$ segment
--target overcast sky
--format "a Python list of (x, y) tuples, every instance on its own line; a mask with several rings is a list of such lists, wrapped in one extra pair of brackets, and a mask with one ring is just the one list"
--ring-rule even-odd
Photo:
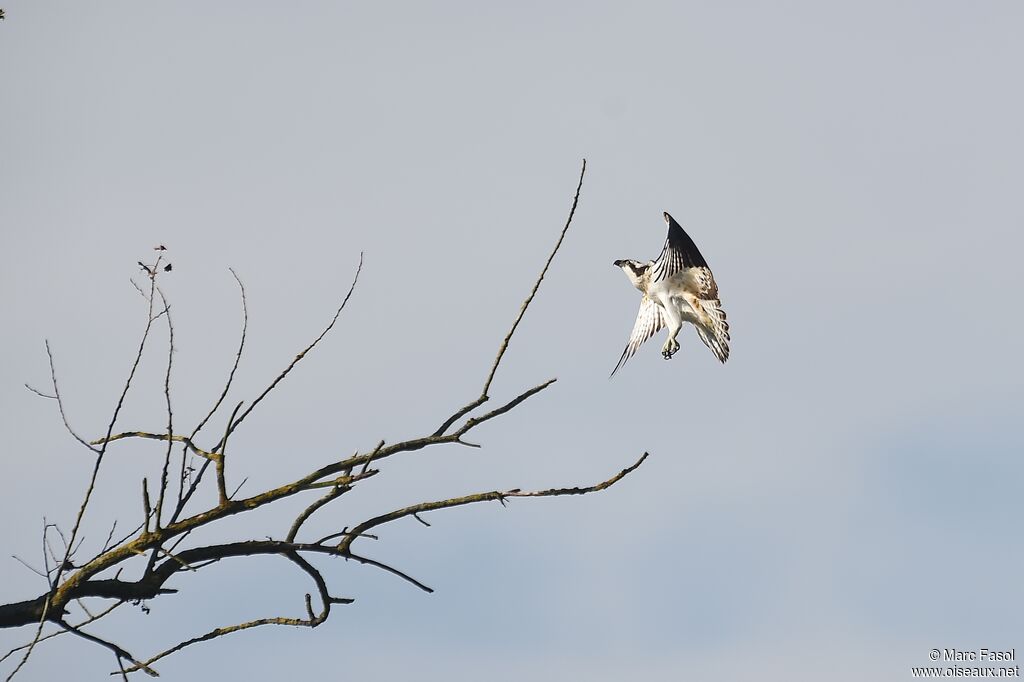
[[(232, 473), (251, 493), (373, 444), (422, 434), (477, 394), (499, 343), (563, 225), (584, 156), (589, 165), (576, 220), (492, 387), (495, 401), (554, 376), (559, 383), (477, 434), (483, 450), (441, 449), (398, 458), (314, 525), (328, 530), (397, 506), (488, 489), (592, 483), (651, 452), (639, 471), (600, 495), (455, 509), (393, 524), (366, 550), (436, 588), (432, 596), (368, 567), (326, 563), (335, 594), (357, 598), (317, 630), (265, 628), (193, 647), (158, 666), (165, 679), (414, 679), (905, 680), (932, 648), (1024, 648), (1021, 319), (1024, 152), (1024, 8), (1019, 2), (437, 3), (50, 2), (7, 0), (0, 30), (0, 426), (2, 433), (0, 603), (37, 597), (46, 584), (8, 556), (39, 564), (42, 520), (71, 525), (92, 460), (64, 431), (54, 405), (23, 388), (49, 382), (44, 340), (50, 339), (72, 426), (92, 438), (102, 434), (128, 369), (145, 311), (129, 280), (163, 242), (175, 269), (163, 279), (176, 324), (173, 404), (179, 424), (193, 424), (209, 408), (229, 368), (241, 318), (232, 266), (248, 287), (250, 344), (231, 400), (251, 400), (330, 319), (364, 250), (363, 278), (337, 329), (257, 411), (232, 443)], [(688, 329), (672, 362), (660, 359), (661, 334), (609, 382), (640, 300), (612, 260), (655, 258), (663, 244), (665, 209), (685, 226), (713, 268), (732, 327), (732, 359), (723, 367)], [(270, 615), (302, 615), (307, 580), (279, 558), (229, 562), (172, 580), (183, 594), (122, 612), (94, 630), (143, 656), (219, 625)], [(115, 518), (127, 529), (141, 515), (138, 480), (162, 459), (159, 445), (124, 444), (112, 449), (85, 528), (86, 543), (100, 544)], [(114, 662), (107, 651), (63, 637), (40, 646), (20, 680), (105, 679)], [(165, 338), (147, 356), (118, 428), (161, 430)], [(286, 519), (268, 516), (232, 527), (249, 538), (284, 534)], [(31, 637), (24, 629), (0, 632), (4, 650)]]

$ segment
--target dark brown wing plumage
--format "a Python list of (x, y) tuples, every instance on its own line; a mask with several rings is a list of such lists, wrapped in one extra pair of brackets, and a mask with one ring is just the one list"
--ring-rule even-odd
[(707, 268), (708, 264), (693, 241), (678, 223), (666, 212), (664, 215), (668, 228), (667, 238), (662, 252), (652, 266), (651, 281), (656, 282), (663, 281), (686, 268), (695, 267)]

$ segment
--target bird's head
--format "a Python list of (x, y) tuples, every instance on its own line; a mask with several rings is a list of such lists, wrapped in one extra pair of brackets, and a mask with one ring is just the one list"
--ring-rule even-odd
[(649, 265), (632, 259), (623, 259), (621, 260), (617, 260), (613, 262), (614, 265), (624, 270), (629, 270), (635, 272), (643, 272)]
[(625, 259), (623, 260), (616, 260), (613, 264), (624, 272), (630, 280), (633, 285), (640, 289), (641, 279), (644, 273), (650, 265), (649, 263), (644, 263), (631, 259)]

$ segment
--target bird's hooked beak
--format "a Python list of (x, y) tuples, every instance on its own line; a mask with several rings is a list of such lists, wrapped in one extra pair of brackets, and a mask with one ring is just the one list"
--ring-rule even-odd
[(621, 268), (626, 261), (624, 260), (615, 260), (613, 264), (614, 266), (619, 267)]

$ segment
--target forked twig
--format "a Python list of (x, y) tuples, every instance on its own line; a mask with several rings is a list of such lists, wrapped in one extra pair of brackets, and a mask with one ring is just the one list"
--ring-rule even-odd
[(499, 346), (498, 350), (479, 396), (475, 399), (452, 414), (431, 434), (436, 437), (444, 434), (457, 421), (487, 401), (491, 384), (512, 338), (532, 301), (536, 295), (543, 280), (549, 268), (561, 246), (572, 222), (578, 202), (586, 169), (586, 159), (583, 159), (578, 183), (566, 222), (553, 249), (527, 297), (522, 304), (512, 325)]

